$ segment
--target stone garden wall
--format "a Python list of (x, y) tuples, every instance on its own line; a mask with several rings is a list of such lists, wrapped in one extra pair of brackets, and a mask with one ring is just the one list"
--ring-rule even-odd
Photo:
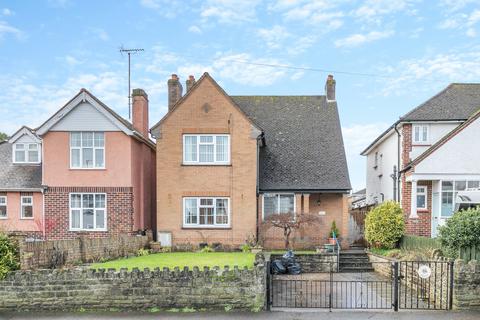
[[(302, 269), (302, 273), (317, 273), (330, 272), (331, 267), (333, 272), (337, 272), (337, 255), (332, 253), (319, 253), (317, 254), (295, 254), (295, 260), (300, 264)], [(272, 254), (270, 257), (270, 261), (283, 258), (281, 254)]]
[(454, 287), (453, 304), (456, 309), (461, 309), (480, 310), (480, 261), (472, 260), (468, 263), (466, 263), (462, 260), (456, 260), (454, 267)]
[(256, 256), (255, 267), (251, 269), (206, 268), (201, 271), (197, 268), (181, 270), (177, 268), (171, 271), (167, 268), (141, 271), (137, 269), (130, 271), (123, 269), (119, 271), (102, 269), (96, 270), (77, 269), (73, 270), (52, 270), (20, 271), (9, 273), (5, 279), (0, 281), (0, 311), (33, 311), (46, 310), (57, 311), (94, 310), (124, 310), (179, 309), (186, 308), (198, 310), (241, 310), (258, 311), (264, 309), (266, 293), (266, 283), (265, 260), (262, 254)]
[(151, 238), (148, 236), (133, 236), (124, 235), (120, 236), (107, 238), (90, 238), (82, 237), (72, 240), (53, 240), (30, 242), (26, 242), (22, 239), (19, 240), (21, 270), (27, 270), (41, 268), (56, 268), (68, 265), (99, 261), (121, 257), (135, 255), (139, 249), (147, 247)]

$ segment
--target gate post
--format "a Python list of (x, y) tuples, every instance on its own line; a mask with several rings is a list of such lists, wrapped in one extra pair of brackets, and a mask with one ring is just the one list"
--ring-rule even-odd
[(271, 277), (271, 263), (268, 259), (268, 261), (266, 261), (266, 303), (266, 310), (269, 311), (271, 310)]
[(449, 298), (449, 310), (452, 310), (453, 306), (453, 298), (454, 280), (454, 262), (453, 260), (449, 262), (450, 270), (450, 278), (449, 289), (450, 293)]
[(394, 284), (394, 290), (393, 305), (394, 311), (398, 312), (399, 306), (399, 300), (398, 302), (399, 296), (399, 282), (398, 284), (399, 278), (399, 265), (398, 261), (395, 261), (391, 264), (393, 264), (393, 277), (394, 281), (393, 286)]

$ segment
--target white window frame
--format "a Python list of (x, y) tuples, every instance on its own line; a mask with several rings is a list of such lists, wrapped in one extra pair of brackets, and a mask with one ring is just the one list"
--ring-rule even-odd
[(264, 193), (262, 199), (262, 220), (266, 219), (265, 218), (265, 196), (271, 196), (275, 195), (277, 198), (277, 213), (275, 214), (279, 214), (280, 212), (280, 196), (293, 196), (294, 201), (293, 204), (294, 215), (296, 215), (296, 197), (294, 193)]
[[(421, 210), (425, 210), (428, 209), (428, 187), (423, 185), (417, 185), (417, 205), (417, 209)], [(425, 206), (423, 207), (418, 206), (418, 197), (419, 195), (425, 197), (425, 203), (424, 201)], [(423, 189), (423, 191), (419, 192), (418, 190), (421, 189)]]
[[(412, 126), (412, 144), (419, 145), (425, 144), (429, 144), (430, 138), (430, 126), (427, 124), (416, 124)], [(415, 132), (418, 127), (419, 132), (418, 141), (415, 136)], [(423, 139), (423, 130), (426, 129), (426, 140)]]
[[(21, 142), (17, 143), (12, 144), (12, 162), (18, 164), (37, 164), (41, 163), (41, 147), (39, 143), (31, 142)], [(35, 145), (36, 146), (37, 156), (37, 161), (30, 161), (29, 154), (30, 147), (31, 145)], [(23, 145), (25, 149), (21, 150), (17, 151), (23, 151), (25, 161), (18, 161), (16, 155), (17, 149), (18, 145)]]
[[(108, 220), (107, 203), (107, 193), (89, 193), (91, 192), (83, 193), (75, 192), (73, 193), (69, 193), (69, 231), (74, 231), (97, 232), (104, 232), (109, 230), (107, 224)], [(94, 229), (87, 229), (83, 228), (83, 195), (93, 195), (94, 199), (93, 217), (94, 217)], [(80, 210), (80, 228), (72, 228), (72, 210)], [(96, 228), (96, 213), (97, 209), (104, 211), (104, 228)], [(104, 195), (105, 199), (105, 208), (95, 208), (95, 195)], [(72, 208), (72, 195), (81, 195), (81, 208)]]
[[(34, 201), (33, 196), (21, 196), (20, 199), (20, 219), (23, 220), (30, 220), (34, 219)], [(23, 208), (29, 206), (33, 207), (32, 208), (32, 217), (25, 217), (24, 214)], [(31, 203), (29, 204), (25, 204), (24, 205), (23, 200), (27, 198), (31, 199)]]
[[(229, 134), (184, 134), (182, 139), (183, 143), (182, 150), (183, 148), (183, 164), (186, 165), (229, 165), (231, 157), (231, 142), (230, 144), (231, 139)], [(213, 141), (214, 151), (213, 149), (214, 161), (212, 162), (200, 162), (200, 144), (213, 144), (211, 143), (200, 143), (200, 137), (206, 137), (204, 136), (214, 137)], [(186, 142), (185, 144), (186, 137), (197, 137), (197, 142), (196, 144), (197, 148), (196, 153), (197, 159), (194, 161), (186, 161)], [(217, 154), (216, 150), (217, 146), (216, 141), (217, 137), (227, 137), (227, 159), (224, 161), (216, 161)]]
[(4, 216), (0, 216), (0, 220), (3, 219), (8, 219), (8, 203), (7, 196), (0, 196), (0, 200), (4, 199), (4, 203), (0, 203), (0, 206), (5, 206), (6, 208), (6, 215)]
[[(231, 203), (229, 197), (183, 197), (183, 209), (182, 213), (183, 217), (183, 228), (218, 228), (220, 229), (225, 228), (230, 228), (231, 224)], [(200, 199), (209, 199), (213, 200), (214, 215), (213, 220), (214, 218), (214, 224), (200, 224)], [(224, 200), (227, 199), (227, 208), (228, 224), (216, 224), (216, 200)], [(197, 201), (197, 223), (195, 224), (191, 223), (187, 223), (187, 219), (185, 212), (186, 205), (186, 201), (193, 199)]]
[[(69, 135), (69, 139), (70, 155), (69, 153), (70, 161), (70, 169), (75, 170), (104, 170), (106, 167), (106, 154), (105, 150), (106, 142), (106, 136), (105, 132), (101, 131), (71, 131)], [(83, 155), (82, 148), (89, 148), (93, 149), (93, 167), (83, 167)], [(93, 133), (93, 142), (92, 147), (83, 147), (82, 145), (83, 137), (83, 133)], [(95, 167), (96, 159), (96, 150), (103, 150), (103, 167)], [(81, 138), (80, 143), (80, 147), (72, 147), (71, 138), (73, 133), (80, 133)], [(95, 133), (102, 133), (104, 142), (103, 147), (95, 147)], [(72, 150), (79, 150), (79, 160), (80, 166), (74, 167), (72, 164), (73, 157), (72, 156)]]

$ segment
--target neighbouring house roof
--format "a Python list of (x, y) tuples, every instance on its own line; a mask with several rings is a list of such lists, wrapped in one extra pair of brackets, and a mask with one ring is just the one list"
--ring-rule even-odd
[(325, 96), (231, 96), (232, 99), (249, 118), (264, 131), (265, 146), (260, 149), (260, 191), (276, 190), (347, 191), (351, 189), (340, 123), (336, 102), (327, 102)]
[(15, 190), (24, 190), (41, 189), (42, 171), (41, 165), (23, 164), (12, 164), (12, 144), (5, 141), (0, 143), (0, 191)]
[(361, 154), (365, 155), (379, 142), (391, 132), (392, 132), (397, 125), (402, 122), (418, 122), (441, 121), (465, 121), (473, 114), (480, 109), (480, 83), (452, 83), (438, 93), (403, 116), (373, 141)]
[(440, 139), (407, 165), (402, 171), (402, 172), (410, 170), (412, 168), (427, 158), (442, 146), (449, 142), (451, 139), (471, 124), (475, 121), (480, 118), (480, 109), (475, 113), (466, 121), (451, 131)]

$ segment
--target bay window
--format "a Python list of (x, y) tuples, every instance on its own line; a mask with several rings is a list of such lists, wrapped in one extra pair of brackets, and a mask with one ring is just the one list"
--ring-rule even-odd
[(264, 194), (263, 199), (264, 199), (263, 204), (263, 217), (265, 218), (272, 214), (293, 213), (295, 212), (295, 194)]
[(74, 231), (86, 230), (89, 231), (106, 231), (107, 226), (106, 203), (106, 194), (100, 193), (72, 193), (70, 196), (70, 229)]
[(35, 143), (15, 143), (13, 146), (13, 153), (14, 157), (13, 162), (16, 163), (40, 163), (40, 149), (39, 144)]
[(183, 135), (183, 162), (186, 164), (228, 164), (230, 161), (230, 135), (189, 135)]
[(441, 217), (449, 217), (453, 215), (454, 209), (456, 205), (456, 197), (459, 191), (464, 191), (470, 189), (476, 189), (480, 186), (480, 181), (476, 180), (472, 180), (468, 181), (467, 180), (447, 181), (443, 180), (441, 186)]
[(101, 169), (105, 167), (105, 151), (104, 132), (70, 132), (70, 167), (76, 169)]
[(196, 197), (188, 197), (183, 199), (184, 215), (184, 227), (228, 227), (230, 216), (229, 198)]

